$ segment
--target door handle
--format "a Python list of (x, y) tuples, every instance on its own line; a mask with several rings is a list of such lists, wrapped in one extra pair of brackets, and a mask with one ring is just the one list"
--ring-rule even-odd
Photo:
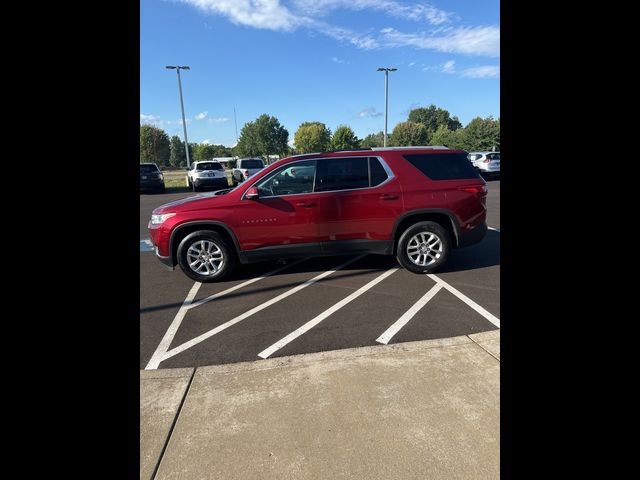
[(314, 203), (308, 202), (296, 202), (295, 205), (299, 207), (305, 208), (309, 208), (314, 206)]
[(398, 198), (398, 196), (397, 195), (385, 193), (385, 194), (380, 195), (379, 199), (382, 200), (393, 200)]

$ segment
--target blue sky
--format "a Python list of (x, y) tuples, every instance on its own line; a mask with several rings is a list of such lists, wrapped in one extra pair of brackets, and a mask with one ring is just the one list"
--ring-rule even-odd
[(398, 71), (389, 74), (389, 134), (397, 123), (406, 120), (409, 109), (432, 104), (447, 109), (465, 125), (474, 117), (500, 116), (499, 1), (480, 0), (436, 1), (432, 2), (393, 0), (141, 0), (140, 77), (140, 122), (153, 124), (182, 138), (176, 71), (165, 70), (164, 65), (189, 65), (192, 70), (181, 72), (189, 141), (235, 145), (234, 105), (237, 113), (238, 135), (244, 124), (264, 113), (275, 116), (289, 130), (290, 140), (303, 121), (322, 121), (333, 131), (340, 124), (348, 124), (360, 138), (382, 130), (384, 125), (384, 73), (376, 71), (377, 67), (397, 67)]

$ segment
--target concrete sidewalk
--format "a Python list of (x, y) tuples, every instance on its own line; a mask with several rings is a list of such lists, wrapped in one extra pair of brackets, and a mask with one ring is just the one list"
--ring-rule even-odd
[(193, 369), (140, 371), (141, 413), (140, 479), (337, 479), (499, 479), (499, 330), (483, 333), (446, 339), (359, 348)]

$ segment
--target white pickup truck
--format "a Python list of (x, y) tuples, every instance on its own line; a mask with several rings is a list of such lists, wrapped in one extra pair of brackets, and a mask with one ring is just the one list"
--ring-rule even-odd
[(234, 187), (240, 183), (244, 182), (248, 178), (256, 173), (265, 167), (263, 160), (258, 158), (244, 158), (242, 159), (238, 159), (236, 167), (232, 171), (232, 183)]

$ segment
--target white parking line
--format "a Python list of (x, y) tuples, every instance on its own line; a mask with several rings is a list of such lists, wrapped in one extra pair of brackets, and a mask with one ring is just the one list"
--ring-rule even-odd
[(188, 307), (202, 284), (199, 282), (195, 282), (188, 294), (170, 326), (145, 368), (145, 370), (157, 369), (163, 358), (162, 358), (174, 337), (176, 332), (188, 310)]
[(307, 287), (366, 256), (366, 254), (354, 258), (336, 267), (332, 270), (326, 271), (285, 292), (270, 300), (261, 304), (205, 333), (166, 352), (161, 361), (163, 361), (176, 355), (198, 344), (260, 311)]
[(152, 357), (145, 368), (146, 370), (157, 369), (159, 365), (163, 360), (166, 353), (170, 345), (188, 310), (223, 296), (281, 271), (309, 259), (305, 258), (289, 264), (288, 264), (273, 270), (260, 276), (249, 280), (206, 298), (193, 303), (192, 301), (201, 286), (201, 282), (195, 282), (160, 343), (156, 349)]
[(433, 274), (427, 274), (427, 276), (439, 284), (457, 297), (473, 309), (480, 314), (490, 322), (499, 328), (500, 328), (500, 320), (492, 314), (455, 288), (447, 283), (443, 280)]
[(258, 354), (258, 356), (264, 359), (268, 358), (272, 354), (320, 323), (326, 318), (343, 307), (392, 274), (398, 270), (397, 266), (386, 271), (362, 287), (331, 307), (315, 317), (291, 333), (269, 347)]
[(443, 288), (443, 284), (437, 283), (411, 307), (378, 338), (376, 340), (378, 343), (387, 344), (396, 333), (408, 323), (415, 315), (422, 308)]
[(493, 227), (488, 227), (489, 230), (491, 230), (495, 231), (500, 232), (500, 229), (497, 229)]
[(140, 240), (140, 250), (141, 252), (154, 251), (154, 248), (152, 243), (150, 239), (142, 239), (144, 240)]

